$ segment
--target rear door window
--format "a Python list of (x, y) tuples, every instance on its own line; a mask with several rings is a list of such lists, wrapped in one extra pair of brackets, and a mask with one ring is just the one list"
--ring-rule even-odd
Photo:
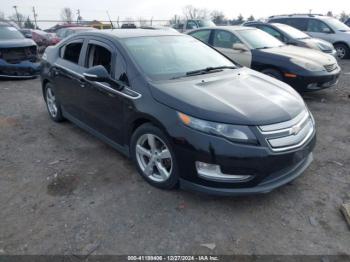
[(307, 27), (308, 21), (310, 19), (304, 18), (290, 18), (289, 20), (288, 18), (288, 23), (286, 24), (290, 24), (289, 25), (294, 27), (302, 31), (307, 31)]
[(83, 41), (74, 41), (76, 42), (69, 43), (61, 48), (61, 52), (60, 57), (65, 60), (69, 61), (73, 63), (78, 64), (79, 62), (80, 55), (83, 44)]

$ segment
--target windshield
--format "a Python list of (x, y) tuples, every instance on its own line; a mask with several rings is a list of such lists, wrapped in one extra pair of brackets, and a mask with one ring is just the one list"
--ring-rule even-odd
[(293, 27), (286, 25), (278, 24), (274, 24), (275, 26), (288, 35), (292, 38), (295, 39), (303, 39), (310, 38), (310, 36), (303, 32)]
[(215, 23), (209, 20), (198, 20), (197, 22), (200, 28), (201, 27), (215, 27)]
[(20, 39), (26, 38), (16, 29), (16, 28), (8, 26), (0, 26), (0, 39), (3, 40)]
[(329, 18), (325, 19), (325, 21), (333, 30), (344, 31), (350, 31), (350, 28), (346, 25), (340, 21), (334, 18)]
[(128, 38), (124, 40), (125, 45), (135, 62), (140, 66), (144, 73), (154, 80), (163, 80), (170, 79), (186, 75), (187, 72), (204, 69), (209, 67), (230, 66), (235, 66), (232, 62), (214, 50), (198, 40), (192, 37), (183, 35), (184, 36), (166, 36), (144, 37)]
[(276, 39), (276, 38), (265, 32), (261, 30), (257, 29), (251, 29), (247, 30), (238, 30), (237, 33), (254, 49), (261, 49), (277, 47), (285, 45), (280, 41)]

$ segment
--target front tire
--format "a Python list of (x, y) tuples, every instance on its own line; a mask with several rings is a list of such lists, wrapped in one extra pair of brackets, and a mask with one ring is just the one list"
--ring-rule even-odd
[(337, 55), (339, 59), (345, 59), (350, 57), (350, 49), (347, 45), (343, 44), (335, 44), (334, 46), (337, 52)]
[(53, 89), (53, 85), (51, 83), (47, 83), (45, 86), (44, 91), (44, 95), (47, 108), (49, 115), (52, 120), (56, 122), (60, 122), (64, 121), (64, 118), (62, 114), (61, 106), (56, 97)]
[(150, 184), (161, 189), (174, 189), (178, 184), (179, 178), (177, 164), (172, 146), (167, 136), (157, 127), (151, 124), (147, 123), (136, 129), (132, 136), (130, 145), (132, 158), (140, 175)]

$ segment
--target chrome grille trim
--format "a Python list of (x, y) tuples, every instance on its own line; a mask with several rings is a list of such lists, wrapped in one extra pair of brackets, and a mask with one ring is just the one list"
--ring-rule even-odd
[(278, 152), (285, 151), (297, 148), (301, 146), (310, 139), (314, 132), (314, 123), (311, 115), (308, 111), (304, 111), (293, 119), (285, 122), (269, 125), (259, 126), (259, 130), (264, 137), (269, 146), (273, 151)]

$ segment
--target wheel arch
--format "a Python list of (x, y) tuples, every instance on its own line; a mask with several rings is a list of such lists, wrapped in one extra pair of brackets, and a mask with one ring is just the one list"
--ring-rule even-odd
[(334, 42), (333, 45), (334, 46), (340, 44), (347, 46), (349, 48), (350, 48), (350, 44), (349, 44), (344, 41), (336, 41), (338, 42)]

